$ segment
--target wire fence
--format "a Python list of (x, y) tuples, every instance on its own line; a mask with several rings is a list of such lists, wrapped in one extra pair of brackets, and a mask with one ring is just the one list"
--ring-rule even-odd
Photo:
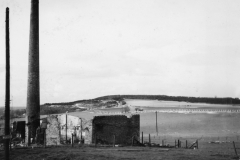
[(148, 134), (141, 132), (139, 139), (139, 142), (145, 144), (145, 145), (149, 144), (152, 145), (178, 147), (183, 148), (198, 147), (199, 143), (201, 144), (204, 143), (232, 143), (233, 141), (238, 142), (239, 142), (239, 136), (226, 136), (218, 137), (214, 136), (214, 137), (209, 136), (193, 137), (177, 137), (164, 135)]

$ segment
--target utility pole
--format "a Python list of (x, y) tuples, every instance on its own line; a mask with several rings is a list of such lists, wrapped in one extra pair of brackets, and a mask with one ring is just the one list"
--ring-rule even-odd
[(6, 79), (5, 102), (5, 139), (4, 143), (5, 155), (5, 160), (9, 160), (10, 145), (9, 141), (10, 143), (10, 54), (9, 31), (9, 9), (7, 6), (6, 11)]
[(82, 141), (82, 128), (83, 130), (82, 125), (82, 118), (80, 118), (81, 120), (81, 143)]
[(28, 78), (27, 97), (26, 118), (26, 122), (27, 126), (26, 131), (27, 134), (26, 139), (27, 144), (30, 145), (36, 136), (36, 130), (40, 125), (40, 91), (39, 70), (39, 0), (31, 0), (31, 4), (30, 25), (30, 29), (29, 46), (29, 50), (28, 71)]
[(156, 131), (158, 137), (158, 130), (157, 117), (157, 110), (156, 113)]
[(66, 138), (65, 136), (66, 140), (66, 145), (67, 143), (67, 111), (66, 113), (66, 129), (65, 127), (66, 133)]

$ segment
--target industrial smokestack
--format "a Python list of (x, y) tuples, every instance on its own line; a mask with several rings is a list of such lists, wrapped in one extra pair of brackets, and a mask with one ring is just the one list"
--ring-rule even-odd
[(34, 142), (36, 135), (36, 130), (40, 125), (40, 95), (39, 74), (39, 0), (31, 0), (31, 8), (30, 23), (29, 52), (28, 73), (28, 79), (27, 98), (26, 119), (26, 125), (27, 123), (26, 132), (26, 141), (29, 145)]
[[(9, 27), (9, 8), (6, 8), (6, 87), (5, 92), (6, 90), (5, 105), (5, 136), (9, 136), (10, 134), (10, 44)], [(6, 140), (5, 138), (4, 144), (5, 156), (5, 160), (9, 160), (9, 155), (10, 149), (9, 147), (10, 141), (8, 137)]]

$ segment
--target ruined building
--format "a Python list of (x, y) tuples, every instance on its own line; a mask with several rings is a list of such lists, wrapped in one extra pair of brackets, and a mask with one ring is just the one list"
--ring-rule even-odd
[(92, 120), (86, 120), (86, 119), (75, 116), (63, 114), (61, 115), (52, 115), (47, 117), (42, 120), (42, 124), (46, 124), (46, 134), (46, 145), (57, 145), (61, 143), (69, 143), (71, 142), (72, 134), (73, 136), (75, 141), (79, 142), (83, 139), (85, 144), (89, 144), (91, 143), (92, 133)]
[[(71, 138), (74, 137), (74, 143), (95, 144), (93, 143), (102, 144), (109, 144), (132, 145), (133, 139), (139, 141), (140, 131), (140, 115), (132, 115), (128, 116), (124, 115), (114, 115), (96, 116), (92, 119), (84, 119), (84, 118), (67, 114), (62, 114), (60, 115), (50, 115), (45, 118), (41, 119), (41, 124), (36, 130), (36, 142), (34, 143), (42, 144), (44, 143), (44, 139), (46, 139), (46, 145), (58, 145), (62, 144), (71, 143)], [(20, 126), (20, 122), (15, 122), (16, 137), (21, 137), (22, 139), (25, 135), (25, 121), (22, 121)], [(22, 136), (17, 136), (17, 134), (21, 135)]]
[(123, 115), (112, 115), (108, 116), (97, 116), (93, 118), (92, 127), (93, 128), (92, 135), (92, 143), (96, 143), (105, 144), (113, 144), (115, 138), (115, 144), (119, 144), (130, 145), (132, 142), (133, 137), (135, 137), (135, 139), (139, 140), (140, 132), (140, 116), (138, 115), (132, 115), (128, 118), (127, 116)]

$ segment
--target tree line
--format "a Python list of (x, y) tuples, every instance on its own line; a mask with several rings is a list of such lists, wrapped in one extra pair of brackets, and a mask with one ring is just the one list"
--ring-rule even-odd
[(177, 96), (176, 96), (158, 95), (108, 95), (110, 96), (106, 96), (95, 98), (99, 100), (112, 99), (138, 99), (155, 100), (173, 101), (181, 101), (195, 103), (202, 103), (219, 104), (240, 104), (240, 99), (238, 98), (225, 97), (221, 98), (215, 97), (195, 97)]

